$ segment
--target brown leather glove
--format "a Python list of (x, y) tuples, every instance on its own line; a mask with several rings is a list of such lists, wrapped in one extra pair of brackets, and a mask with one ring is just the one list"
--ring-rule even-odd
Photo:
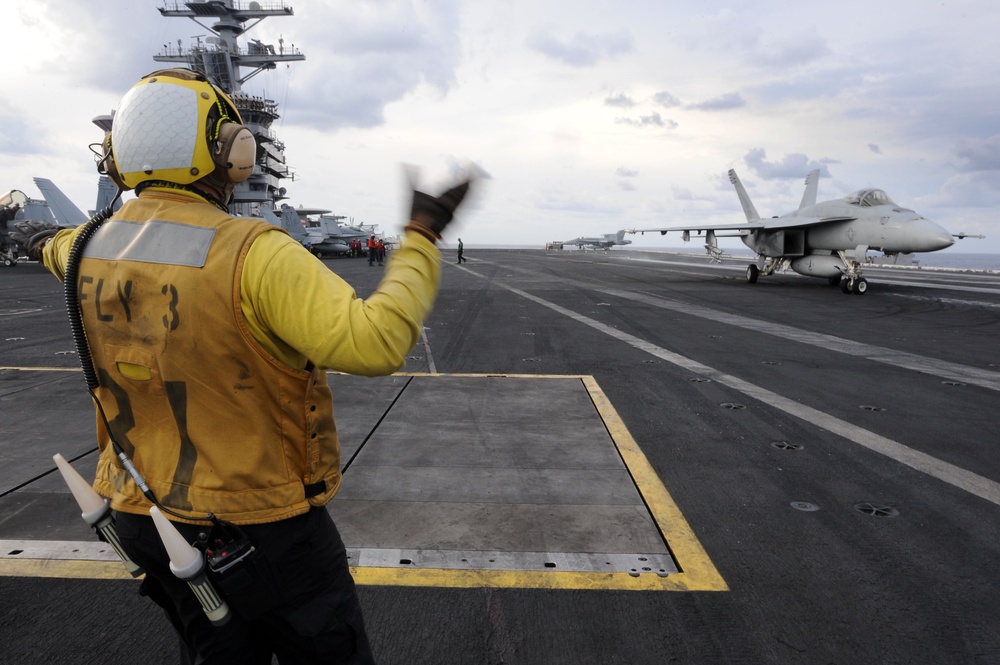
[(454, 217), (454, 213), (465, 197), (473, 181), (471, 177), (436, 197), (420, 191), (413, 190), (410, 217), (410, 222), (404, 229), (416, 231), (433, 241), (440, 239), (441, 234)]

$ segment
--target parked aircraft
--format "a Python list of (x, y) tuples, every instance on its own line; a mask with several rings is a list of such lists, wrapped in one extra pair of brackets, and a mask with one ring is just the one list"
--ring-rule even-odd
[(346, 254), (350, 252), (350, 241), (355, 240), (366, 241), (370, 234), (374, 232), (374, 225), (370, 231), (340, 224), (344, 216), (327, 215), (331, 210), (315, 208), (293, 207), (283, 203), (280, 210), (280, 218), (270, 211), (264, 211), (263, 218), (285, 229), (291, 236), (309, 249), (318, 258), (338, 254)]
[[(33, 234), (50, 228), (65, 227), (75, 227), (87, 221), (88, 217), (49, 179), (34, 177), (34, 182), (43, 195), (43, 199), (32, 199), (19, 190), (12, 190), (0, 197), (0, 258), (6, 266), (13, 266), (17, 264), (25, 240)], [(100, 201), (100, 186), (98, 198)]]
[(609, 250), (613, 246), (631, 244), (632, 240), (625, 240), (624, 236), (627, 230), (623, 229), (616, 233), (608, 234), (596, 237), (583, 237), (561, 242), (564, 245), (575, 245), (584, 249), (588, 248)]
[(863, 189), (840, 199), (816, 203), (819, 171), (811, 171), (806, 178), (804, 194), (798, 210), (769, 219), (761, 219), (734, 170), (729, 170), (728, 175), (735, 188), (747, 219), (746, 224), (690, 225), (629, 231), (635, 233), (680, 231), (684, 240), (689, 242), (691, 232), (705, 233), (705, 247), (715, 259), (723, 255), (717, 244), (717, 237), (737, 237), (758, 255), (758, 260), (746, 268), (747, 283), (755, 283), (759, 277), (790, 268), (800, 274), (828, 279), (831, 285), (841, 285), (843, 292), (863, 294), (869, 285), (861, 273), (869, 250), (881, 251), (890, 257), (917, 252), (931, 252), (950, 247), (955, 241), (948, 231), (910, 209), (900, 207), (882, 189)]

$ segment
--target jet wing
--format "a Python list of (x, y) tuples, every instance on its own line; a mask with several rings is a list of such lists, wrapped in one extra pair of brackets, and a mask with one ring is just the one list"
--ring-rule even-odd
[(629, 230), (629, 233), (636, 233), (657, 232), (664, 234), (671, 232), (681, 232), (730, 231), (739, 236), (745, 236), (755, 231), (763, 230), (767, 231), (800, 228), (835, 222), (852, 221), (858, 218), (854, 216), (806, 217), (793, 215), (759, 220), (751, 223), (702, 225), (693, 225)]
[(765, 228), (763, 220), (759, 222), (738, 224), (696, 225), (666, 227), (642, 229), (631, 229), (627, 232), (634, 234), (638, 233), (657, 232), (661, 234), (665, 234), (669, 232), (693, 232), (714, 231), (732, 231), (741, 236), (747, 235), (751, 232)]
[(802, 216), (790, 215), (787, 216), (761, 220), (762, 228), (766, 230), (776, 230), (791, 229), (807, 227), (830, 223), (854, 221), (858, 216), (806, 217)]

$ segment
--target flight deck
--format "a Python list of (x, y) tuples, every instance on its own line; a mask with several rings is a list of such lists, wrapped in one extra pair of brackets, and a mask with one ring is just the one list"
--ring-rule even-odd
[[(724, 584), (697, 539), (592, 376), (398, 374), (391, 377), (370, 378), (331, 374), (342, 453), (343, 485), (329, 508), (344, 539), (359, 584), (658, 590), (725, 590)], [(45, 438), (26, 448), (23, 440), (0, 447), (5, 492), (25, 486), (31, 494), (54, 493), (58, 496), (49, 530), (28, 519), (20, 530), (7, 523), (0, 541), (0, 574), (128, 579), (112, 550), (66, 519), (77, 516), (50, 458), (57, 452), (73, 462), (84, 477), (92, 477), (97, 455), (85, 427)], [(3, 368), (2, 398), (10, 411), (28, 420), (45, 418), (31, 407), (47, 403), (38, 391), (79, 390), (79, 372), (54, 368)], [(92, 418), (88, 401), (66, 394), (63, 405), (80, 411), (64, 421), (84, 423)], [(70, 533), (86, 538), (80, 541), (69, 540)]]
[[(403, 372), (379, 379), (330, 375), (345, 474), (341, 490), (329, 506), (351, 555), (372, 648), (381, 665), (752, 663), (1000, 663), (1000, 559), (997, 391), (1000, 386), (1000, 275), (871, 267), (865, 296), (847, 295), (822, 281), (788, 272), (747, 285), (744, 261), (637, 251), (485, 250), (467, 246), (461, 267), (446, 243), (440, 295)], [(68, 328), (60, 284), (39, 265), (24, 262), (0, 278), (0, 566), (0, 662), (176, 664), (176, 639), (165, 618), (88, 526), (51, 462), (59, 451), (86, 477), (94, 474), (95, 420)], [(327, 259), (325, 263), (366, 298), (384, 272), (363, 260)]]

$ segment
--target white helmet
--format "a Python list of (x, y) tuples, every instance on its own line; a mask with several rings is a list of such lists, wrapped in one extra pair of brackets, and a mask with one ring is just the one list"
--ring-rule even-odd
[(256, 145), (252, 132), (244, 126), (238, 111), (225, 93), (209, 83), (203, 74), (189, 69), (174, 68), (151, 73), (134, 85), (123, 98), (114, 117), (111, 131), (105, 137), (102, 160), (98, 168), (124, 190), (132, 189), (146, 181), (158, 180), (185, 185), (216, 173), (219, 187), (244, 181), (252, 174), (256, 156)]

